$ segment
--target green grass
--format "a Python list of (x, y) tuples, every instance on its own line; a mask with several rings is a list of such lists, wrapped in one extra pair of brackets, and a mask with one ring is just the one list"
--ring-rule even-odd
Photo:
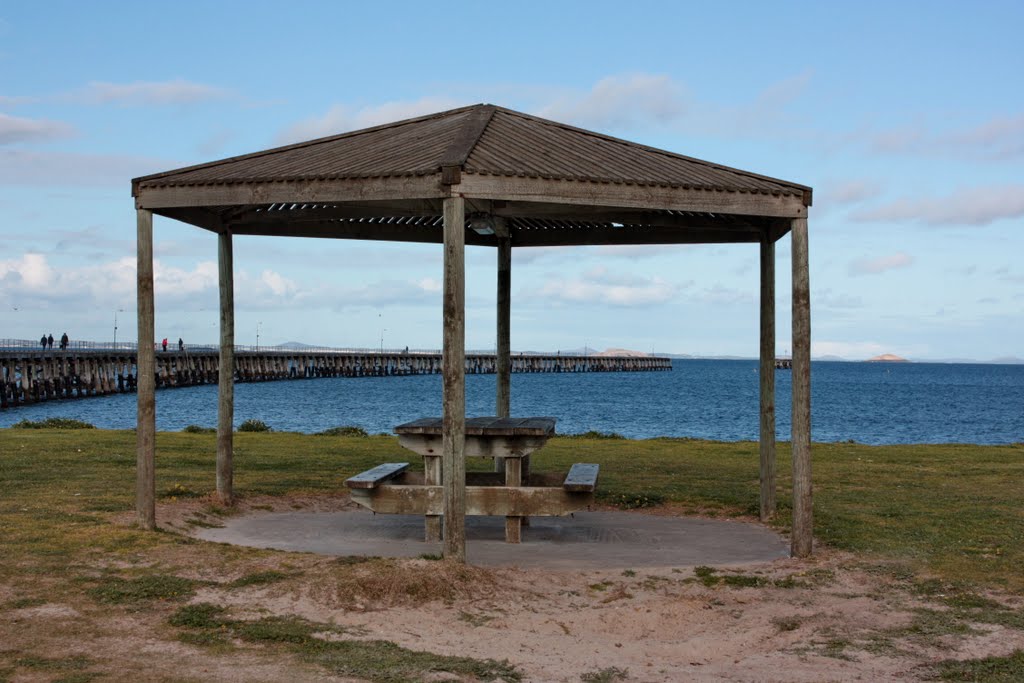
[[(813, 445), (815, 537), (832, 547), (898, 559), (950, 581), (960, 581), (1024, 592), (1024, 506), (1020, 505), (1019, 482), (1024, 479), (1024, 444), (1009, 446), (933, 445), (890, 446), (832, 443)], [(131, 510), (134, 502), (135, 436), (131, 431), (0, 430), (0, 452), (4, 453), (0, 481), (6, 497), (0, 505), (0, 534), (10, 538), (9, 552), (18, 555), (73, 554), (84, 549), (122, 551), (125, 543), (146, 546), (158, 542), (154, 536), (105, 524), (103, 517), (85, 513), (92, 510)], [(535, 471), (564, 472), (580, 458), (601, 464), (600, 500), (626, 508), (669, 503), (684, 511), (721, 515), (755, 515), (758, 507), (758, 445), (661, 438), (639, 441), (602, 438), (554, 438), (532, 459)], [(422, 467), (389, 436), (321, 438), (312, 435), (244, 432), (235, 435), (235, 487), (240, 496), (332, 493), (342, 488), (344, 479), (379, 463), (402, 458)], [(157, 434), (157, 490), (167, 495), (193, 495), (214, 490), (215, 435), (176, 432)], [(786, 531), (790, 512), (788, 447), (778, 444), (779, 513), (776, 526)], [(469, 469), (487, 469), (491, 463), (473, 460)]]

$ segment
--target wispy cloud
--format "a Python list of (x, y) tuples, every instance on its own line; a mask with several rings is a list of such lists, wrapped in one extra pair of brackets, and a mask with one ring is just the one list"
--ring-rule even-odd
[(704, 289), (697, 297), (700, 302), (718, 305), (728, 305), (752, 303), (754, 300), (753, 292), (727, 287), (721, 284), (716, 284), (712, 286)]
[(856, 260), (850, 263), (848, 271), (851, 275), (879, 274), (891, 270), (909, 266), (914, 261), (911, 256), (903, 252), (898, 252), (895, 254), (871, 258), (864, 258)]
[(856, 360), (861, 360), (892, 352), (892, 350), (875, 341), (848, 341), (812, 340), (811, 349), (812, 356), (836, 356), (847, 359)]
[(876, 181), (858, 179), (826, 184), (816, 193), (815, 199), (820, 201), (815, 202), (816, 206), (820, 204), (826, 206), (840, 206), (858, 203), (878, 196), (881, 192), (881, 185)]
[(39, 119), (16, 117), (0, 113), (0, 145), (4, 145), (23, 142), (33, 142), (46, 141), (64, 138), (74, 134), (73, 127), (63, 122)]
[(621, 273), (613, 273), (603, 267), (596, 267), (577, 277), (550, 276), (539, 288), (528, 289), (528, 294), (532, 297), (560, 303), (596, 303), (615, 306), (647, 306), (666, 302), (672, 299), (676, 294), (678, 287), (659, 277), (645, 277)]
[(425, 97), (414, 101), (394, 101), (375, 106), (358, 108), (343, 104), (335, 104), (324, 114), (307, 118), (288, 127), (278, 134), (277, 143), (284, 144), (318, 138), (437, 112), (462, 106), (467, 103), (445, 97)]
[(189, 105), (207, 101), (228, 98), (232, 93), (225, 88), (179, 79), (174, 80), (146, 82), (140, 81), (128, 83), (92, 82), (69, 95), (71, 99), (90, 104), (116, 104), (131, 106)]
[(12, 96), (0, 95), (0, 106), (8, 107), (24, 105), (33, 103), (37, 101), (38, 98), (26, 96)]
[(994, 161), (1005, 161), (1024, 157), (1024, 113), (1010, 115), (997, 115), (982, 122), (957, 128), (937, 129), (924, 120), (886, 129), (863, 128), (847, 135), (849, 141), (865, 145), (872, 152), (888, 155), (943, 156)]
[(19, 149), (0, 149), (0, 183), (15, 185), (54, 186), (66, 185), (97, 186), (126, 184), (134, 177), (184, 165), (180, 162), (143, 157), (120, 155), (85, 154)]
[(576, 93), (567, 93), (540, 108), (539, 115), (556, 120), (576, 123), (583, 126), (602, 128), (617, 128), (648, 122), (666, 125), (678, 119), (687, 112), (686, 94), (682, 86), (667, 76), (639, 73), (633, 74), (612, 76), (599, 80), (588, 92)]
[(805, 93), (813, 74), (808, 71), (767, 85), (750, 100), (736, 104), (723, 104), (701, 100), (681, 83), (666, 75), (639, 73), (609, 76), (595, 83), (589, 91), (556, 93), (546, 92), (547, 101), (533, 108), (539, 115), (583, 126), (601, 129), (614, 128), (632, 128), (657, 126), (715, 135), (745, 136), (777, 127), (786, 118), (785, 109)]
[(1024, 216), (1024, 184), (962, 189), (946, 197), (923, 199), (901, 199), (876, 208), (857, 212), (852, 215), (853, 220), (865, 222), (913, 221), (934, 226), (962, 225), (981, 226), (1000, 220)]
[(815, 305), (833, 309), (854, 309), (863, 307), (864, 303), (861, 297), (851, 295), (847, 293), (834, 291), (830, 287), (820, 291), (816, 291), (814, 299)]

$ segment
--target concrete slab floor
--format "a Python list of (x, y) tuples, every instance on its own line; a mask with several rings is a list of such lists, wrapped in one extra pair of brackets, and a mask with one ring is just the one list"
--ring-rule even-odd
[[(732, 520), (660, 516), (631, 512), (578, 512), (569, 517), (532, 517), (529, 527), (524, 527), (522, 544), (504, 543), (504, 517), (467, 517), (467, 562), (482, 566), (562, 569), (608, 569), (662, 566), (683, 567), (702, 565), (715, 566), (760, 563), (788, 557), (788, 542), (782, 535), (757, 524)], [(417, 515), (379, 515), (362, 511), (263, 513), (227, 519), (223, 528), (199, 529), (195, 535), (204, 540), (248, 546), (340, 556), (413, 557), (441, 552), (441, 543), (424, 541), (424, 519)]]

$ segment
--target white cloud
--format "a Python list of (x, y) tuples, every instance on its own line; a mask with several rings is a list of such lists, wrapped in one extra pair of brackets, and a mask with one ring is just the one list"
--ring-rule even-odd
[(70, 125), (56, 121), (16, 117), (0, 113), (0, 144), (4, 145), (13, 143), (46, 141), (68, 137), (74, 133), (74, 129)]
[(856, 212), (851, 216), (855, 221), (870, 222), (914, 221), (934, 226), (961, 225), (983, 226), (999, 220), (1024, 216), (1024, 184), (961, 189), (947, 197), (915, 200), (901, 199), (873, 209)]
[(419, 288), (426, 292), (436, 293), (442, 291), (442, 283), (433, 278), (428, 277), (422, 279), (416, 283)]
[(277, 141), (281, 144), (285, 144), (323, 137), (446, 110), (461, 106), (466, 103), (445, 97), (425, 97), (418, 100), (388, 102), (377, 106), (357, 108), (342, 104), (335, 104), (323, 115), (311, 117), (293, 124), (278, 134)]
[(911, 256), (903, 252), (898, 252), (895, 254), (871, 258), (864, 258), (853, 261), (849, 266), (848, 272), (852, 275), (879, 274), (886, 271), (909, 266), (913, 261)]
[(23, 288), (44, 289), (49, 286), (53, 278), (53, 271), (49, 266), (44, 255), (36, 253), (27, 253), (18, 259), (5, 261), (0, 261), (0, 281), (4, 282), (6, 287), (17, 289)]
[(226, 89), (179, 79), (168, 81), (122, 83), (92, 82), (80, 90), (71, 94), (72, 99), (92, 104), (116, 104), (136, 106), (185, 105), (226, 98), (231, 94)]
[(539, 288), (527, 290), (528, 296), (564, 303), (597, 303), (616, 306), (643, 306), (664, 303), (675, 297), (678, 287), (658, 277), (644, 277), (622, 273), (612, 273), (602, 266), (591, 270), (578, 277), (551, 276)]

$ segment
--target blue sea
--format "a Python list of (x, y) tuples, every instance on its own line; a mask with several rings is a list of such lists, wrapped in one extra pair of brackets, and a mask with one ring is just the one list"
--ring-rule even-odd
[[(820, 362), (812, 362), (812, 439), (818, 442), (853, 441), (869, 444), (936, 443), (1002, 444), (1024, 442), (1024, 365)], [(512, 415), (517, 416), (555, 416), (559, 433), (614, 432), (634, 439), (667, 436), (733, 441), (758, 439), (758, 362), (751, 360), (685, 360), (674, 360), (672, 372), (559, 374), (513, 374), (512, 379)], [(306, 379), (236, 385), (236, 425), (247, 419), (260, 419), (277, 431), (317, 432), (334, 426), (353, 425), (372, 433), (389, 432), (396, 424), (441, 413), (441, 379), (429, 376)], [(0, 411), (0, 428), (24, 419), (39, 420), (49, 417), (76, 418), (110, 430), (135, 427), (135, 395), (127, 394), (106, 397), (57, 401)], [(215, 385), (157, 391), (157, 429), (171, 431), (190, 425), (215, 427), (217, 398)], [(494, 414), (495, 377), (491, 375), (467, 376), (467, 414), (471, 416)], [(790, 438), (790, 371), (776, 371), (778, 438)]]

